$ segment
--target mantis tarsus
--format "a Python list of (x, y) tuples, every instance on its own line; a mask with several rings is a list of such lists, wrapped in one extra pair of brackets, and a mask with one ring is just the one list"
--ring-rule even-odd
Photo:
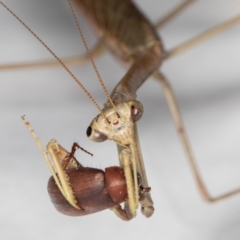
[[(207, 195), (206, 198), (208, 197)], [(211, 200), (210, 198), (209, 200)]]

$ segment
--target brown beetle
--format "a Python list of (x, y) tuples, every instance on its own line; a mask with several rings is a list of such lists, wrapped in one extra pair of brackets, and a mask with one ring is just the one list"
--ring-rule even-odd
[[(77, 216), (87, 215), (92, 213), (111, 208), (125, 201), (127, 198), (126, 184), (123, 169), (120, 167), (109, 167), (105, 169), (105, 172), (99, 169), (83, 167), (76, 159), (74, 156), (76, 149), (79, 148), (86, 152), (87, 151), (83, 149), (76, 143), (74, 142), (71, 153), (67, 151), (54, 140), (51, 140), (47, 146), (48, 153), (50, 154), (54, 165), (54, 170), (56, 170), (57, 178), (53, 175), (48, 182), (48, 193), (53, 204), (58, 211), (66, 215)], [(61, 166), (61, 168), (59, 172), (59, 162)], [(61, 174), (63, 170), (65, 174)]]
[(53, 177), (50, 178), (48, 182), (48, 192), (51, 200), (56, 209), (61, 213), (66, 215), (73, 216), (81, 216), (86, 215), (107, 209), (112, 208), (116, 205), (121, 203), (125, 201), (127, 197), (126, 186), (123, 170), (121, 167), (110, 167), (105, 169), (105, 172), (99, 169), (81, 167), (81, 168), (67, 172), (73, 191), (78, 203), (82, 209), (78, 209), (72, 206), (66, 199), (61, 192), (56, 184)]

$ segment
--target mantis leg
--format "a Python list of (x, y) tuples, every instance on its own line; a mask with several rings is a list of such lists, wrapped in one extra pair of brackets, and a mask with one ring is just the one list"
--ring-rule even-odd
[(178, 55), (185, 52), (186, 51), (207, 40), (223, 32), (239, 23), (240, 23), (240, 15), (237, 15), (229, 20), (222, 23), (212, 28), (185, 42), (166, 52), (165, 59), (168, 59)]
[[(66, 172), (63, 168), (62, 164), (65, 159), (67, 159), (68, 163), (67, 164), (69, 168), (83, 167), (74, 157), (74, 151), (72, 154), (68, 152), (54, 140), (52, 140), (48, 143), (47, 147), (47, 151), (45, 150), (44, 149), (40, 141), (35, 132), (32, 128), (29, 122), (26, 121), (24, 116), (23, 115), (22, 120), (23, 122), (30, 132), (41, 152), (55, 181), (56, 184), (63, 195), (68, 202), (75, 208), (81, 210), (83, 210), (79, 204), (78, 205), (77, 200), (70, 183), (69, 180), (68, 176)], [(72, 150), (76, 148), (74, 144)]]
[(154, 76), (161, 84), (173, 119), (176, 129), (183, 147), (192, 172), (198, 188), (201, 194), (204, 199), (205, 200), (209, 202), (216, 202), (216, 201), (224, 199), (234, 195), (240, 193), (240, 188), (222, 195), (215, 197), (210, 196), (210, 195), (207, 190), (203, 181), (193, 154), (190, 145), (183, 123), (179, 109), (177, 105), (177, 102), (175, 98), (174, 93), (172, 89), (170, 84), (164, 76), (164, 75), (158, 72), (154, 74)]
[[(137, 151), (135, 155), (136, 155), (137, 171), (141, 179), (141, 183), (143, 188), (149, 188), (146, 172), (140, 146), (137, 128), (137, 126), (135, 123), (135, 132), (133, 141), (135, 142)], [(143, 191), (139, 191), (139, 202), (141, 206), (141, 210), (143, 215), (148, 218), (149, 217), (151, 217), (154, 212), (153, 201), (151, 197), (150, 192)], [(120, 145), (117, 145), (119, 155), (122, 151), (123, 151), (124, 147)]]
[(127, 148), (123, 148), (120, 153), (119, 155), (120, 163), (124, 170), (124, 172), (127, 188), (128, 199), (124, 204), (124, 208), (123, 210), (120, 204), (119, 204), (115, 206), (111, 209), (117, 216), (123, 220), (127, 221), (132, 219), (132, 218), (136, 216), (136, 212), (138, 205), (138, 199), (136, 199), (136, 192), (139, 189), (135, 189), (134, 185), (132, 169), (132, 156), (131, 151)]
[[(61, 67), (61, 66), (58, 61), (54, 59), (55, 60), (45, 60), (33, 62), (29, 62), (13, 64), (9, 64), (1, 65), (0, 67), (0, 71), (18, 70), (23, 69), (37, 68), (48, 67), (50, 68), (55, 67)], [(87, 53), (82, 55), (74, 57), (64, 58), (63, 57), (62, 61), (66, 66), (74, 66), (86, 63), (89, 61), (89, 57), (88, 57)], [(106, 51), (103, 45), (101, 40), (98, 40), (94, 47), (91, 50), (90, 48), (91, 56), (95, 58), (99, 56)]]
[[(185, 52), (186, 51), (207, 40), (223, 32), (239, 23), (240, 23), (240, 15), (238, 15), (230, 19), (208, 30), (189, 40), (183, 43), (168, 51), (166, 55), (165, 54), (165, 59), (168, 59)], [(196, 1), (194, 0), (185, 0), (165, 16), (157, 21), (154, 25), (156, 29), (162, 28), (164, 26), (172, 20), (184, 10), (191, 4)]]
[(137, 208), (138, 206), (138, 200), (136, 197), (136, 191), (138, 194), (138, 189), (135, 188), (135, 187), (132, 170), (133, 169), (132, 156), (131, 151), (127, 148), (126, 148), (122, 150), (120, 154), (120, 161), (123, 168), (127, 187), (128, 199), (129, 209), (134, 218), (135, 217)]
[(184, 10), (191, 4), (196, 0), (185, 0), (176, 7), (173, 9), (165, 16), (157, 21), (154, 25), (156, 29), (161, 28), (172, 20)]
[(120, 204), (119, 204), (115, 206), (112, 208), (111, 209), (116, 215), (117, 216), (122, 219), (122, 220), (127, 221), (131, 220), (133, 217), (133, 216), (129, 211), (129, 207), (128, 202), (125, 202), (124, 204), (124, 208), (123, 210)]

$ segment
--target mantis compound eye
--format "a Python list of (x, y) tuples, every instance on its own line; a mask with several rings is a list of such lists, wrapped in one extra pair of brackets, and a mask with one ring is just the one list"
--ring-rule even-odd
[(87, 129), (86, 134), (88, 138), (90, 136), (92, 132), (92, 128), (89, 126)]
[(131, 115), (134, 122), (138, 121), (142, 116), (143, 114), (143, 107), (141, 103), (136, 101), (135, 101), (131, 103)]
[(107, 136), (99, 131), (94, 129), (93, 129), (90, 125), (87, 129), (86, 133), (88, 138), (93, 141), (96, 142), (102, 142), (106, 140), (107, 140)]

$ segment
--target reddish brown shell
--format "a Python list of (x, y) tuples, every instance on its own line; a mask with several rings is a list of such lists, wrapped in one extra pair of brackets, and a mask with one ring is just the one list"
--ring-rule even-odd
[[(118, 167), (111, 167), (107, 169), (108, 174), (110, 171), (110, 177), (106, 177), (104, 171), (98, 169), (90, 168), (81, 168), (68, 172), (69, 180), (79, 204), (84, 210), (79, 210), (71, 206), (63, 196), (59, 190), (53, 178), (51, 177), (48, 182), (48, 192), (51, 200), (56, 209), (61, 213), (66, 215), (73, 216), (81, 216), (90, 214), (110, 208), (116, 205), (116, 203), (119, 203), (119, 198), (123, 202), (126, 198), (126, 184), (125, 182), (122, 168)], [(107, 190), (105, 186), (107, 180), (108, 184), (110, 180), (110, 190), (112, 198), (108, 195)], [(114, 194), (114, 185), (116, 189)], [(116, 196), (119, 193), (120, 197)], [(113, 199), (118, 199), (116, 202)], [(111, 184), (115, 182), (115, 185)]]
[(126, 184), (125, 180), (124, 173), (123, 169), (119, 167), (110, 167), (105, 169), (105, 179), (107, 192), (108, 194), (112, 199), (115, 203), (121, 203), (125, 201), (127, 197), (127, 193)]

